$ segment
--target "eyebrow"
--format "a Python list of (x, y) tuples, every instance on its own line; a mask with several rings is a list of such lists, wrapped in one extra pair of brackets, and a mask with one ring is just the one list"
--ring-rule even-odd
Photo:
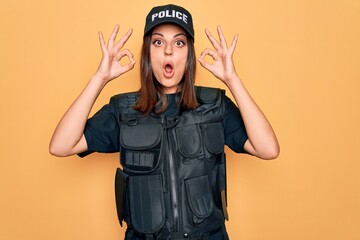
[[(185, 36), (187, 35), (184, 33), (179, 33), (173, 36), (173, 38), (175, 38), (182, 35)], [(164, 35), (160, 33), (155, 32), (155, 33), (152, 34), (152, 37), (154, 35), (158, 35), (162, 37), (164, 37)]]

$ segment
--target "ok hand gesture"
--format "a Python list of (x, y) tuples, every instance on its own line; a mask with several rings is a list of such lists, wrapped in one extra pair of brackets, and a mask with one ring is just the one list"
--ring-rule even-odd
[[(106, 46), (103, 35), (100, 31), (99, 34), (99, 39), (102, 52), (102, 59), (97, 71), (96, 75), (100, 76), (106, 83), (118, 77), (124, 73), (134, 68), (135, 62), (132, 53), (127, 49), (122, 49), (127, 41), (130, 37), (132, 33), (132, 29), (129, 29), (127, 33), (116, 43), (115, 41), (117, 34), (119, 30), (119, 25), (116, 25), (108, 41)], [(129, 63), (125, 65), (121, 65), (120, 60), (127, 56), (129, 59)]]
[[(227, 43), (220, 26), (218, 26), (217, 30), (220, 42), (215, 39), (208, 29), (205, 29), (205, 32), (212, 45), (215, 49), (210, 49), (208, 48), (204, 50), (198, 60), (201, 65), (202, 66), (227, 85), (233, 80), (237, 78), (237, 74), (234, 65), (232, 57), (235, 49), (238, 37), (239, 36), (235, 35), (231, 44), (230, 49), (227, 45)], [(208, 55), (213, 59), (213, 62), (211, 63), (206, 62), (204, 58)]]

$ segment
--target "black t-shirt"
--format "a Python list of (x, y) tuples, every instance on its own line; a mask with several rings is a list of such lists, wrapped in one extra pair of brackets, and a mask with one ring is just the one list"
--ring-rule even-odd
[[(120, 128), (118, 122), (117, 123), (116, 111), (110, 104), (106, 104), (92, 117), (88, 119), (85, 127), (84, 134), (87, 142), (88, 150), (78, 155), (83, 157), (93, 152), (98, 152), (107, 153), (118, 152), (120, 144), (119, 141)], [(225, 110), (224, 119), (222, 123), (224, 131), (225, 143), (229, 148), (238, 153), (245, 153), (244, 146), (246, 140), (248, 139), (245, 127), (239, 110), (235, 104), (227, 97), (225, 95)], [(174, 117), (180, 114), (180, 110), (176, 102), (176, 94), (168, 94), (167, 97), (168, 106), (163, 114), (168, 117)]]

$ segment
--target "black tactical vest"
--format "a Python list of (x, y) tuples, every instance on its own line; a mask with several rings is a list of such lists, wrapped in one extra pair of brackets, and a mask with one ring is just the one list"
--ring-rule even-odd
[(226, 187), (226, 173), (224, 147), (224, 136), (222, 124), (224, 109), (224, 90), (212, 88), (196, 87), (196, 93), (199, 106), (194, 110), (184, 112), (174, 118), (170, 118), (153, 114), (143, 115), (131, 108), (138, 97), (138, 93), (130, 93), (117, 95), (112, 98), (110, 103), (118, 110), (120, 129), (120, 160), (122, 167), (117, 169), (115, 181), (115, 188), (117, 209), (120, 225), (124, 219), (128, 226), (145, 239), (201, 239), (222, 227), (227, 216), (225, 191)]

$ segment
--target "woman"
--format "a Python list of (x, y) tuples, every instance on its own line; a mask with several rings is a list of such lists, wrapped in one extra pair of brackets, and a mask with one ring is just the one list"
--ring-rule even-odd
[[(106, 45), (103, 36), (100, 32), (99, 39), (103, 55), (99, 68), (80, 95), (64, 115), (54, 132), (50, 145), (50, 152), (57, 156), (68, 156), (76, 154), (83, 156), (93, 152), (120, 152), (122, 169), (117, 169), (116, 180), (116, 193), (117, 207), (120, 225), (124, 219), (128, 226), (125, 239), (228, 239), (223, 219), (227, 218), (226, 205), (226, 176), (224, 145), (228, 145), (235, 152), (250, 154), (263, 159), (275, 159), (279, 153), (279, 146), (275, 135), (268, 121), (246, 90), (236, 72), (232, 58), (237, 41), (236, 35), (229, 48), (219, 26), (218, 30), (219, 42), (206, 28), (205, 32), (214, 49), (205, 49), (198, 60), (202, 67), (209, 71), (229, 88), (236, 102), (237, 106), (219, 89), (200, 87), (194, 87), (195, 71), (196, 67), (194, 45), (194, 33), (191, 14), (184, 8), (173, 5), (153, 7), (146, 19), (141, 60), (141, 87), (138, 92), (122, 94), (112, 97), (109, 103), (88, 120), (89, 114), (96, 99), (105, 85), (110, 81), (133, 69), (135, 63), (132, 53), (123, 47), (133, 31), (128, 31), (119, 41), (115, 42), (119, 27), (115, 27)], [(127, 65), (121, 65), (120, 60), (127, 56), (130, 60)], [(203, 59), (208, 55), (214, 59), (210, 64)]]

